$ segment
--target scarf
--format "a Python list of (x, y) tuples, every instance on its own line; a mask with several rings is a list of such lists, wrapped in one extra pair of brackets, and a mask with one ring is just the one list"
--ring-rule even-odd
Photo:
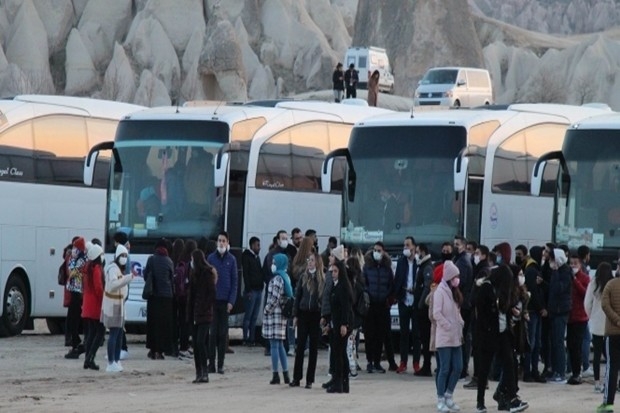
[(169, 255), (167, 249), (164, 247), (157, 247), (155, 251), (155, 253), (159, 255), (167, 256)]
[(283, 270), (279, 270), (275, 273), (282, 277), (282, 278), (284, 282), (284, 287), (285, 293), (287, 297), (293, 297), (293, 294), (291, 282), (289, 275), (284, 271)]

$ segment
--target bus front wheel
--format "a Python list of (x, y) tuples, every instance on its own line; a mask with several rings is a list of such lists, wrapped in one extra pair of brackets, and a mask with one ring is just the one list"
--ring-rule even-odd
[(25, 284), (22, 278), (17, 274), (12, 274), (9, 278), (5, 288), (3, 300), (3, 314), (0, 320), (0, 336), (12, 336), (21, 334), (26, 324), (29, 314), (29, 295)]

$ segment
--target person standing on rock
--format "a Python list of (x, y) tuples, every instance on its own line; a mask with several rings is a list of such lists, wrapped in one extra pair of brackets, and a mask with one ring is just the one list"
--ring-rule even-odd
[(344, 76), (343, 67), (342, 63), (338, 63), (335, 70), (332, 75), (333, 89), (335, 103), (340, 103), (343, 97), (344, 93)]
[(355, 69), (355, 66), (352, 62), (349, 66), (349, 68), (345, 74), (344, 77), (346, 88), (346, 98), (356, 98), (356, 90), (359, 79), (358, 73)]
[(376, 107), (378, 98), (379, 90), (379, 80), (380, 74), (378, 70), (376, 70), (369, 76), (368, 85), (368, 92), (367, 101), (369, 106)]

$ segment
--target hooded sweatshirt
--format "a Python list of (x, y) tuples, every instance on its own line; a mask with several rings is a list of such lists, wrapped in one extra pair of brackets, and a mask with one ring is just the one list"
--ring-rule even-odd
[(558, 270), (552, 270), (549, 290), (548, 311), (553, 315), (560, 315), (569, 314), (571, 307), (572, 272), (570, 268), (567, 264), (567, 259), (563, 250), (559, 249), (554, 249), (552, 258), (558, 265)]

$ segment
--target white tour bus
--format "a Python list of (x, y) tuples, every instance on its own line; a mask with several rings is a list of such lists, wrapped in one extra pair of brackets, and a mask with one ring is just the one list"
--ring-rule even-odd
[(114, 136), (119, 119), (128, 114), (144, 108), (140, 106), (92, 99), (54, 96), (23, 95), (0, 101), (0, 186), (4, 196), (2, 212), (0, 216), (0, 297), (2, 301), (0, 325), (0, 336), (18, 335), (23, 329), (32, 328), (33, 318), (46, 318), (51, 332), (61, 332), (66, 311), (63, 307), (63, 287), (57, 284), (57, 271), (62, 261), (63, 250), (77, 234), (89, 239), (104, 235), (101, 227), (104, 217), (109, 158), (102, 157), (97, 166), (93, 188), (86, 188), (82, 181), (82, 165), (90, 147)]
[[(382, 241), (393, 256), (400, 254), (404, 237), (411, 235), (419, 242), (426, 243), (436, 255), (443, 241), (451, 241), (457, 233), (491, 247), (502, 241), (508, 241), (515, 246), (519, 243), (534, 245), (546, 242), (551, 238), (549, 227), (552, 191), (547, 189), (543, 198), (530, 197), (529, 178), (535, 162), (543, 153), (561, 147), (566, 128), (572, 123), (586, 117), (604, 113), (603, 109), (562, 105), (521, 104), (511, 106), (506, 110), (458, 110), (386, 115), (357, 123), (353, 129), (348, 149), (336, 151), (328, 155), (324, 164), (323, 189), (329, 192), (330, 162), (337, 157), (346, 157), (348, 165), (343, 198), (341, 239), (350, 245), (357, 245), (364, 251), (377, 241)], [(398, 329), (398, 312), (393, 310), (393, 328)], [(549, 179), (553, 180), (554, 172), (549, 170)]]
[[(223, 106), (154, 108), (129, 116), (120, 123), (115, 141), (92, 149), (85, 167), (84, 177), (87, 184), (92, 174), (89, 164), (100, 149), (113, 149), (106, 229), (106, 252), (112, 253), (112, 235), (119, 230), (129, 234), (132, 264), (139, 273), (158, 238), (201, 238), (216, 239), (218, 232), (225, 229), (229, 233), (232, 251), (238, 255), (253, 235), (261, 238), (263, 256), (278, 229), (289, 230), (294, 227), (315, 229), (322, 243), (329, 235), (337, 235), (340, 227), (340, 194), (322, 194), (320, 169), (326, 154), (335, 149), (347, 146), (350, 131), (356, 121), (369, 116), (388, 113), (384, 109), (318, 102), (291, 102), (280, 102), (274, 107), (244, 106)], [(143, 282), (137, 279), (131, 284), (127, 312), (127, 323), (140, 324), (145, 322), (146, 306), (141, 297)], [(344, 166), (334, 176), (334, 192), (343, 186)], [(243, 301), (238, 299), (233, 314), (243, 312)], [(231, 317), (231, 326), (241, 326), (240, 319)], [(162, 202), (162, 187), (167, 198)]]
[(551, 161), (559, 162), (561, 166), (556, 180), (550, 188), (555, 197), (553, 212), (553, 222), (548, 224), (552, 232), (552, 241), (559, 244), (566, 244), (572, 249), (576, 249), (581, 245), (587, 245), (592, 253), (590, 266), (593, 271), (601, 261), (612, 263), (619, 259), (620, 243), (620, 114), (614, 113), (584, 120), (571, 126), (567, 131), (561, 151), (549, 152), (541, 157), (532, 172), (532, 194), (538, 196), (548, 183), (541, 178), (549, 175), (545, 167)]

